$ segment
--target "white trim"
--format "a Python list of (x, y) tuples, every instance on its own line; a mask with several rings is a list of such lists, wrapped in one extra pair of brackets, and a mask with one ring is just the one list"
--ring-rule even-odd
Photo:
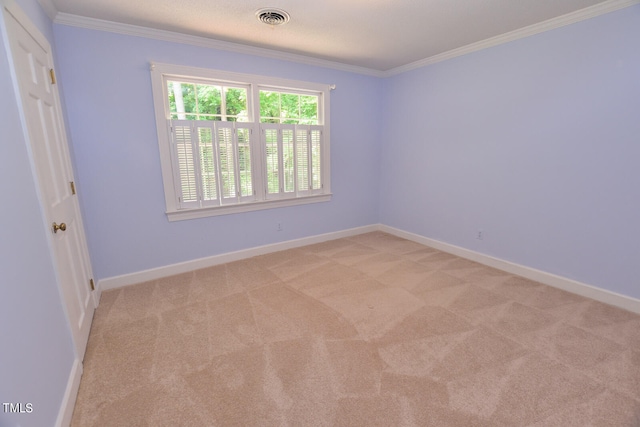
[(50, 7), (51, 0), (38, 0), (50, 17), (54, 13), (54, 22), (58, 24), (128, 35), (215, 49), (276, 59), (377, 77), (388, 77), (450, 59), (470, 53), (575, 23), (640, 3), (640, 0), (608, 0), (586, 8), (506, 33), (435, 55), (401, 66), (384, 71), (316, 58), (301, 54), (296, 54), (223, 41), (197, 36), (92, 18), (58, 12)]
[(157, 279), (230, 262), (236, 261), (270, 253), (299, 247), (374, 231), (379, 229), (379, 225), (375, 224), (355, 228), (276, 243), (198, 259), (113, 277), (103, 279), (98, 282), (102, 291), (118, 288), (134, 284)]
[[(14, 0), (1, 0), (0, 2), (7, 13), (11, 14), (15, 19), (43, 49), (48, 53), (52, 52), (51, 46), (47, 38), (42, 33), (38, 27), (32, 22), (30, 18)], [(5, 46), (7, 51), (7, 56), (9, 60), (9, 64), (12, 70), (14, 69), (14, 63), (8, 36), (8, 28), (7, 30)], [(19, 105), (22, 105), (20, 96), (19, 85), (17, 78), (13, 81), (17, 99)], [(25, 135), (27, 131), (26, 126), (23, 124)], [(1, 13), (3, 20), (5, 19), (4, 13)], [(4, 21), (2, 25), (6, 25)]]
[(322, 83), (277, 77), (257, 74), (243, 73), (229, 71), (216, 69), (175, 64), (151, 61), (149, 64), (150, 71), (157, 71), (158, 75), (162, 76), (166, 75), (172, 77), (184, 76), (190, 78), (199, 78), (238, 84), (241, 85), (248, 85), (252, 84), (260, 87), (267, 86), (272, 88), (293, 89), (301, 90), (301, 93), (305, 91), (312, 91), (325, 93), (330, 90), (331, 85)]
[(99, 303), (101, 298), (102, 290), (96, 280), (94, 278), (94, 289), (92, 292), (93, 304), (96, 309), (99, 305)]
[(382, 231), (403, 238), (467, 259), (550, 286), (640, 314), (640, 300), (629, 296), (623, 295), (590, 285), (529, 267), (504, 260), (399, 229), (381, 224), (375, 224), (345, 230), (276, 243), (179, 263), (137, 272), (103, 279), (99, 281), (98, 287), (101, 291), (118, 288), (213, 266), (275, 252), (374, 231)]
[(203, 37), (127, 24), (63, 13), (59, 12), (53, 21), (57, 24), (110, 32), (120, 34), (142, 37), (159, 40), (233, 52), (299, 63), (377, 77), (382, 77), (384, 73), (377, 70), (312, 57), (300, 54), (296, 54), (224, 41)]
[(385, 225), (380, 225), (378, 230), (403, 238), (467, 259), (516, 275), (579, 295), (622, 308), (626, 310), (640, 314), (640, 300), (570, 279), (494, 257), (436, 240)]
[(206, 217), (240, 213), (268, 209), (278, 208), (330, 201), (333, 194), (327, 194), (317, 195), (275, 200), (266, 200), (257, 202), (245, 203), (224, 206), (219, 206), (179, 210), (166, 212), (169, 221), (175, 221), (202, 218)]
[(118, 288), (213, 266), (275, 252), (374, 231), (382, 231), (403, 238), (516, 275), (527, 278), (534, 281), (640, 314), (640, 300), (632, 297), (620, 294), (543, 271), (497, 258), (399, 229), (381, 224), (375, 224), (365, 226), (266, 245), (198, 259), (113, 277), (100, 280), (98, 286), (101, 291)]
[(80, 358), (75, 358), (68, 381), (67, 386), (58, 415), (55, 426), (60, 427), (69, 426), (71, 422), (82, 375), (83, 371), (83, 366)]
[(400, 74), (415, 69), (420, 68), (460, 56), (520, 39), (575, 23), (624, 8), (640, 3), (640, 0), (610, 0), (554, 18), (509, 32), (474, 43), (445, 52), (395, 68), (388, 70), (383, 74), (387, 77)]

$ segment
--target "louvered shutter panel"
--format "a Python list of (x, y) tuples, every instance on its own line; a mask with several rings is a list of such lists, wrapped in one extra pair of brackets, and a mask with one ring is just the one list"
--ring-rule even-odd
[(233, 122), (216, 122), (216, 135), (219, 157), (221, 188), (221, 197), (222, 201), (234, 201), (237, 199), (236, 176), (236, 171), (235, 152), (233, 140), (234, 135)]
[(278, 194), (281, 188), (280, 173), (280, 148), (279, 138), (280, 130), (278, 125), (270, 124), (262, 124), (263, 145), (265, 149), (266, 161), (266, 191), (268, 195)]
[(322, 171), (321, 167), (322, 157), (322, 129), (316, 126), (311, 126), (310, 133), (311, 157), (311, 190), (322, 190)]
[(295, 133), (296, 143), (295, 141), (296, 159), (297, 193), (303, 195), (309, 193), (309, 174), (310, 170), (309, 157), (308, 128), (307, 126), (296, 126)]
[(214, 141), (214, 130), (212, 124), (198, 120), (195, 124), (198, 138), (200, 174), (200, 178), (202, 189), (202, 206), (218, 204), (217, 169), (216, 163), (216, 153)]
[(237, 172), (237, 188), (239, 188), (239, 197), (244, 200), (249, 198), (253, 198), (254, 193), (253, 188), (253, 178), (251, 152), (252, 125), (247, 123), (234, 122), (236, 130), (235, 134), (236, 140), (234, 141), (237, 148), (237, 164), (236, 168)]
[(266, 186), (267, 198), (272, 199), (292, 197), (295, 193), (295, 170), (296, 165), (295, 156), (295, 126), (288, 124), (281, 124), (261, 123), (262, 142), (265, 154), (266, 174)]
[(171, 122), (173, 141), (174, 179), (176, 185), (178, 200), (179, 208), (196, 207), (198, 204), (197, 183), (196, 168), (194, 156), (196, 142), (193, 137), (192, 125), (190, 121), (182, 120), (175, 120)]
[(295, 153), (294, 144), (294, 129), (292, 125), (281, 129), (282, 137), (282, 150), (284, 191), (286, 193), (295, 193), (295, 162), (294, 151)]

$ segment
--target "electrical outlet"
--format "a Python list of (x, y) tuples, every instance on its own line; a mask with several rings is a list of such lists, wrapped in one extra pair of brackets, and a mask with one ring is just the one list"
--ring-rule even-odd
[(476, 237), (476, 239), (481, 240), (483, 240), (484, 234), (483, 236), (483, 232), (482, 230), (478, 230)]
[(281, 231), (283, 230), (282, 223), (278, 222), (277, 225), (277, 231)]

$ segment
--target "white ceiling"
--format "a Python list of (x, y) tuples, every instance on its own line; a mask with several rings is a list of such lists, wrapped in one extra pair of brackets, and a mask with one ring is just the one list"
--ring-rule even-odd
[[(587, 17), (633, 4), (638, 0), (317, 0), (313, 1), (293, 0), (40, 0), (47, 10), (62, 16), (74, 15), (174, 32), (279, 51), (384, 72), (440, 55), (480, 42), (526, 28), (544, 29), (546, 20), (572, 22), (566, 15)], [(291, 15), (291, 21), (283, 26), (271, 27), (258, 21), (255, 16), (256, 9), (274, 7), (283, 9)]]

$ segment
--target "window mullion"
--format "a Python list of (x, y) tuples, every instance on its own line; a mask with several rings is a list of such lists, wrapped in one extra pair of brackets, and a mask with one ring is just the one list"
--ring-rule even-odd
[(251, 139), (251, 150), (253, 174), (253, 187), (256, 201), (261, 201), (266, 200), (268, 196), (268, 192), (266, 188), (268, 184), (267, 175), (267, 167), (266, 160), (267, 156), (266, 143), (263, 143), (263, 130), (260, 125), (260, 109), (259, 86), (251, 83), (247, 101), (248, 103), (248, 121), (254, 123), (255, 136)]
[(226, 97), (227, 87), (225, 86), (221, 86), (221, 120), (223, 121), (227, 121)]

